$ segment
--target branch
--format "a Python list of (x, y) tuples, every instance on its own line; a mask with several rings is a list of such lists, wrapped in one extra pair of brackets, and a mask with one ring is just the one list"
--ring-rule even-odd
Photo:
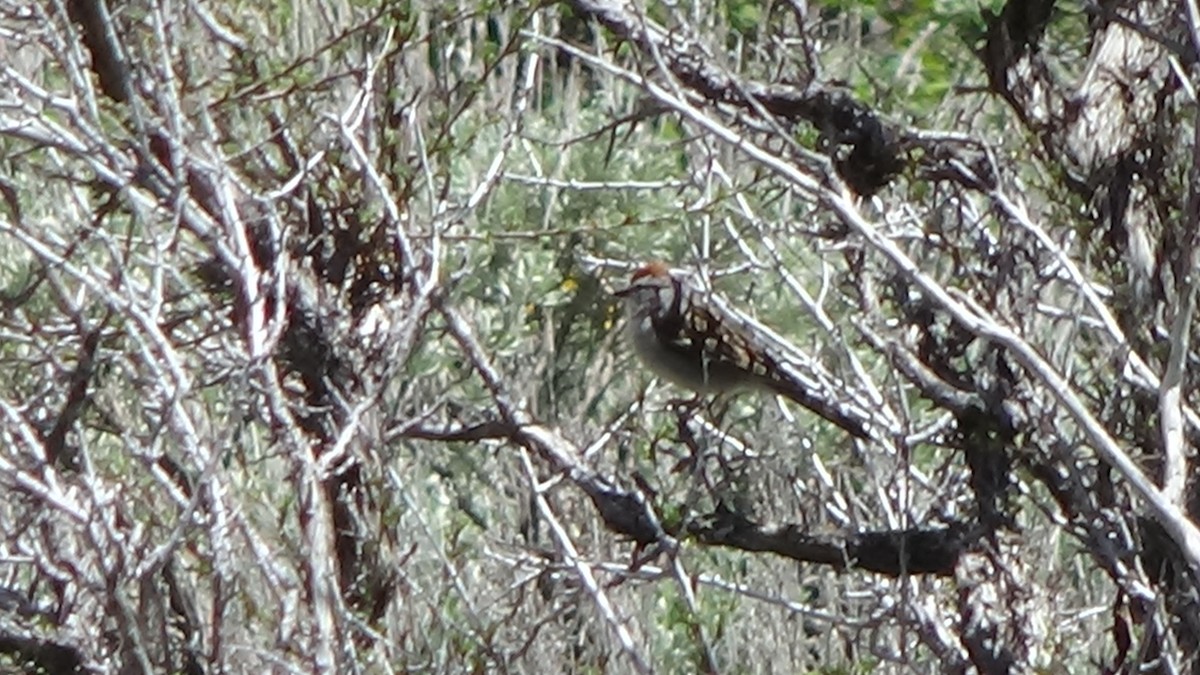
[(78, 673), (91, 672), (85, 665), (84, 656), (77, 650), (69, 646), (47, 639), (40, 639), (12, 634), (6, 630), (0, 633), (0, 654), (8, 655), (12, 663), (19, 664), (30, 672), (61, 673)]
[(722, 509), (689, 525), (687, 533), (702, 543), (744, 550), (769, 552), (799, 561), (829, 565), (836, 569), (861, 569), (895, 577), (906, 575), (928, 574), (952, 577), (960, 557), (981, 535), (959, 522), (943, 528), (816, 535), (807, 534), (803, 525), (792, 523), (770, 526), (753, 522), (740, 514)]
[(594, 19), (621, 38), (633, 42), (648, 54), (661, 55), (670, 75), (686, 86), (713, 102), (724, 103), (756, 112), (761, 110), (789, 121), (804, 120), (817, 129), (832, 143), (850, 146), (851, 150), (838, 164), (839, 176), (859, 194), (871, 195), (889, 183), (902, 169), (901, 150), (896, 131), (885, 123), (868, 107), (852, 99), (848, 94), (813, 83), (805, 87), (737, 80), (718, 66), (699, 44), (689, 41), (616, 3), (603, 0), (571, 0), (570, 4), (577, 12)]
[[(1170, 334), (1170, 351), (1159, 394), (1159, 406), (1164, 447), (1163, 491), (1167, 499), (1176, 504), (1182, 504), (1187, 480), (1188, 468), (1184, 435), (1183, 374), (1190, 349), (1190, 330), (1195, 310), (1197, 289), (1200, 279), (1197, 267), (1196, 227), (1200, 227), (1200, 118), (1195, 118), (1193, 127), (1192, 166), (1189, 175), (1190, 186), (1186, 211), (1188, 221), (1182, 235), (1181, 250), (1178, 254), (1184, 274), (1176, 280), (1178, 304)], [(1196, 49), (1200, 51), (1200, 11), (1195, 0), (1190, 0), (1186, 3), (1189, 23)]]
[(1004, 346), (1035, 381), (1039, 382), (1080, 428), (1100, 457), (1124, 476), (1180, 548), (1195, 577), (1200, 581), (1200, 531), (1175, 504), (1166, 498), (1127, 453), (1107, 432), (1065, 379), (1035, 348), (1011, 329), (1002, 325), (963, 293), (952, 293), (921, 269), (914, 260), (861, 213), (857, 205), (857, 198), (846, 189), (835, 190), (767, 148), (759, 145), (662, 87), (575, 49), (574, 54), (607, 71), (642, 88), (653, 97), (781, 178), (800, 194), (810, 196), (832, 210), (843, 223), (862, 237), (870, 247), (885, 257), (906, 281), (915, 285), (937, 306), (968, 332)]

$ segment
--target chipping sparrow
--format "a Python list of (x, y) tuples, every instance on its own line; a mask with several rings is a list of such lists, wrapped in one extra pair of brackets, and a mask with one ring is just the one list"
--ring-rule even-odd
[(698, 286), (690, 276), (672, 273), (662, 262), (652, 262), (634, 271), (629, 286), (615, 293), (623, 299), (628, 320), (627, 333), (636, 353), (654, 373), (673, 383), (701, 394), (729, 392), (750, 389), (770, 391), (788, 397), (858, 438), (868, 438), (868, 415), (852, 404), (838, 402), (839, 384), (818, 365), (773, 331), (733, 308), (713, 293)]

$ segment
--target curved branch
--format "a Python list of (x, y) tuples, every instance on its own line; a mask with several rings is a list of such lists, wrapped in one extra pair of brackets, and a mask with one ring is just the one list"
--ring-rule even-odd
[(667, 30), (615, 3), (602, 0), (573, 0), (569, 3), (577, 12), (592, 18), (621, 38), (634, 43), (647, 53), (661, 55), (665, 66), (680, 83), (713, 102), (725, 103), (753, 111), (763, 110), (785, 120), (808, 122), (833, 143), (850, 147), (849, 154), (837, 162), (840, 177), (859, 194), (870, 195), (887, 185), (902, 169), (901, 145), (896, 130), (879, 118), (872, 109), (856, 101), (846, 93), (814, 83), (804, 87), (738, 80), (716, 65), (701, 46)]

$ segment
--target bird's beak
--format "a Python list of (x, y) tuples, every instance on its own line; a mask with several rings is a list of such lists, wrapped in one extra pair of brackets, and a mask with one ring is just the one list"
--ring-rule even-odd
[(614, 296), (622, 298), (626, 297), (634, 292), (635, 288), (634, 286), (630, 286), (623, 289), (612, 292)]

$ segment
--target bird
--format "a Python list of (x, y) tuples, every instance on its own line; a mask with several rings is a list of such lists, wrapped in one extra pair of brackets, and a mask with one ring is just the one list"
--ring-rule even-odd
[(808, 409), (857, 438), (869, 440), (869, 415), (853, 404), (834, 400), (837, 396), (837, 383), (822, 367), (769, 328), (746, 315), (711, 290), (698, 285), (692, 275), (674, 273), (664, 261), (651, 261), (633, 270), (628, 286), (613, 293), (623, 301), (627, 321), (626, 336), (638, 358), (653, 372), (668, 382), (701, 395), (730, 393), (748, 390), (765, 391), (781, 395)]

